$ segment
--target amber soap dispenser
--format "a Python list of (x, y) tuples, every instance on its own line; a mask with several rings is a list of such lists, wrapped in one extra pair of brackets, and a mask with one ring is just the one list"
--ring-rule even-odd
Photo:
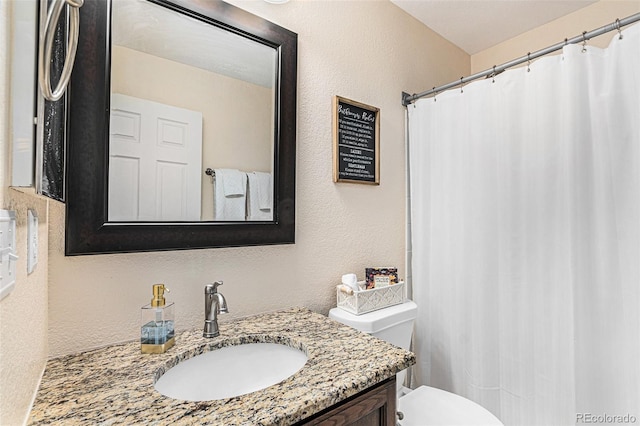
[(174, 334), (174, 303), (167, 304), (163, 293), (170, 291), (162, 284), (155, 284), (153, 287), (153, 298), (150, 304), (143, 306), (141, 310), (141, 353), (163, 353), (174, 345), (175, 341)]

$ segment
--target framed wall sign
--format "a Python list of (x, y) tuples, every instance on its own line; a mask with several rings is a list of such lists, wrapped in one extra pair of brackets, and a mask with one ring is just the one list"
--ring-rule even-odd
[(338, 96), (333, 97), (333, 158), (334, 182), (347, 182), (379, 185), (379, 140), (380, 126), (379, 117), (380, 109)]

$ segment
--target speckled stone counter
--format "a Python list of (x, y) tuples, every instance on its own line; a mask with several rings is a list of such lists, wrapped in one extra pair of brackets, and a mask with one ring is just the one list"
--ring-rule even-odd
[[(192, 425), (291, 425), (387, 379), (416, 362), (413, 354), (305, 309), (284, 310), (220, 323), (220, 336), (213, 339), (202, 338), (202, 329), (178, 333), (175, 347), (160, 355), (141, 354), (138, 341), (54, 359), (48, 362), (28, 424), (95, 425), (169, 424)], [(250, 342), (271, 342), (284, 344), (301, 349), (307, 354), (308, 360), (304, 367), (286, 380), (262, 390), (233, 398), (203, 402), (189, 402), (166, 397), (154, 390), (154, 383), (166, 370), (180, 361), (204, 352), (225, 346)]]

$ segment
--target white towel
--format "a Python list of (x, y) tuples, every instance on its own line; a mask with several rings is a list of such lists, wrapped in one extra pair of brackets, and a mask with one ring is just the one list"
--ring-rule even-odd
[(267, 211), (271, 211), (273, 204), (273, 194), (272, 175), (271, 173), (257, 172), (253, 172), (257, 179), (259, 200), (259, 209)]
[(214, 202), (215, 220), (230, 221), (246, 221), (246, 193), (247, 177), (246, 173), (231, 169), (215, 169)]
[(226, 197), (233, 196), (244, 196), (246, 193), (246, 173), (240, 171), (235, 169), (215, 169), (216, 179), (220, 179), (224, 190), (224, 194)]
[(257, 172), (247, 173), (248, 179), (247, 219), (253, 221), (269, 221), (273, 220), (272, 205), (273, 193), (272, 181), (270, 173)]

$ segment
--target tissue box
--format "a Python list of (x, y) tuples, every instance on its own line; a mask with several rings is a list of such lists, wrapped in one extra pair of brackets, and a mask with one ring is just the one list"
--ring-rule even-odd
[(345, 293), (337, 289), (337, 306), (342, 309), (353, 314), (358, 315), (384, 308), (390, 306), (399, 304), (404, 302), (405, 298), (405, 282), (399, 282), (399, 283), (385, 287), (376, 288), (355, 292), (351, 295)]
[(398, 275), (396, 267), (374, 267), (370, 268), (365, 268), (366, 282), (366, 289), (370, 289), (374, 288), (385, 287), (390, 285), (394, 285), (398, 283)]

